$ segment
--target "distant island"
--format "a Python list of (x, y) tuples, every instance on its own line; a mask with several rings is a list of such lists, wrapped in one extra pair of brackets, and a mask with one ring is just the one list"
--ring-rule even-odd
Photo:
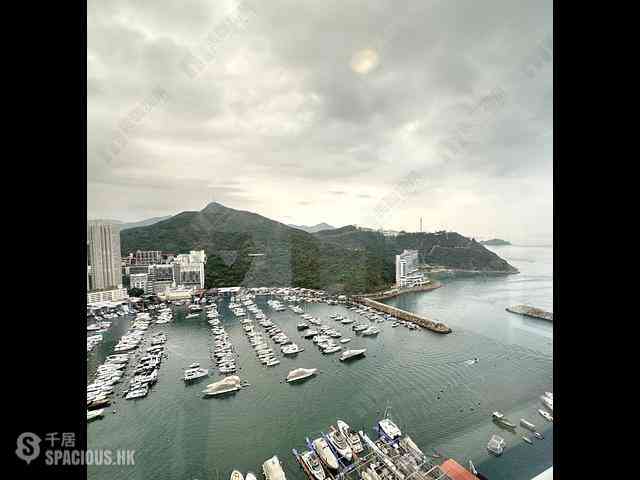
[(483, 245), (494, 246), (504, 246), (513, 245), (509, 242), (501, 239), (494, 238), (496, 239), (491, 239), (478, 242)]

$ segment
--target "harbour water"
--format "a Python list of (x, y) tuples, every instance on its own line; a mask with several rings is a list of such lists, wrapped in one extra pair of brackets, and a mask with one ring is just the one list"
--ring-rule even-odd
[[(334, 312), (358, 319), (362, 318), (338, 305), (308, 304), (302, 308), (353, 339), (345, 348), (367, 347), (367, 357), (347, 364), (339, 362), (337, 355), (322, 355), (310, 340), (303, 340), (295, 328), (300, 318), (291, 311), (273, 312), (262, 299), (259, 303), (267, 315), (305, 350), (292, 359), (280, 356), (281, 364), (268, 369), (258, 362), (237, 320), (224, 306), (221, 310), (224, 325), (239, 353), (240, 377), (251, 385), (228, 397), (203, 399), (201, 393), (205, 385), (221, 378), (217, 372), (197, 384), (185, 386), (181, 378), (184, 368), (195, 361), (210, 369), (209, 350), (211, 339), (204, 314), (200, 319), (185, 319), (185, 310), (176, 309), (173, 323), (152, 327), (150, 331), (166, 331), (168, 358), (163, 361), (158, 382), (146, 398), (130, 401), (115, 397), (116, 404), (106, 410), (105, 417), (88, 425), (88, 448), (135, 449), (135, 466), (89, 466), (89, 479), (227, 479), (232, 469), (259, 473), (262, 462), (275, 454), (282, 460), (287, 479), (304, 479), (290, 448), (302, 448), (307, 435), (312, 439), (339, 418), (369, 433), (388, 405), (393, 419), (428, 454), (434, 449), (466, 466), (469, 459), (490, 479), (529, 479), (552, 464), (553, 437), (551, 427), (537, 412), (541, 393), (552, 390), (552, 324), (505, 312), (504, 307), (522, 302), (552, 311), (552, 247), (491, 247), (522, 272), (518, 275), (493, 277), (477, 276), (441, 279), (443, 287), (432, 292), (409, 294), (386, 302), (444, 321), (454, 329), (449, 336), (391, 326), (389, 322), (376, 324), (383, 331), (376, 337), (359, 337), (347, 326), (327, 318)], [(516, 424), (522, 416), (536, 424), (546, 437), (529, 446), (519, 437), (525, 432), (520, 427), (517, 434), (501, 429), (491, 421), (491, 411), (500, 410)], [(89, 373), (110, 353), (132, 319), (124, 316), (115, 320), (103, 340), (88, 357)], [(320, 368), (321, 374), (301, 384), (286, 384), (283, 379), (291, 369), (301, 367)], [(493, 432), (505, 438), (508, 447), (500, 458), (491, 458), (484, 447)], [(478, 357), (479, 362), (469, 366), (468, 360)]]

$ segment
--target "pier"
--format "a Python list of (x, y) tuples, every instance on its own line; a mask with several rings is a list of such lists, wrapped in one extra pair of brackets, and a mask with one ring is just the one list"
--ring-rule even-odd
[[(327, 480), (465, 480), (469, 479), (478, 480), (478, 477), (465, 470), (452, 459), (448, 459), (443, 465), (436, 464), (429, 456), (424, 454), (409, 436), (404, 435), (400, 438), (391, 439), (377, 429), (379, 438), (373, 439), (361, 430), (357, 433), (363, 444), (364, 450), (356, 456), (355, 452), (351, 461), (344, 460), (332, 444), (328, 443), (329, 448), (338, 460), (340, 466), (338, 471), (332, 471), (320, 457), (319, 460)], [(301, 468), (304, 472), (308, 480), (317, 480), (316, 476), (312, 473), (301, 457), (301, 453), (294, 449), (292, 451)], [(313, 452), (313, 447), (307, 438), (307, 448)]]
[(437, 333), (447, 334), (452, 332), (451, 328), (442, 322), (438, 322), (422, 316), (391, 306), (385, 304), (369, 298), (361, 297), (353, 297), (354, 302), (368, 306), (377, 310), (382, 311), (395, 317), (402, 320), (411, 322), (421, 327)]
[(541, 319), (546, 321), (553, 322), (553, 312), (548, 312), (538, 308), (525, 305), (515, 305), (517, 306), (507, 307), (505, 310), (509, 312), (533, 318)]

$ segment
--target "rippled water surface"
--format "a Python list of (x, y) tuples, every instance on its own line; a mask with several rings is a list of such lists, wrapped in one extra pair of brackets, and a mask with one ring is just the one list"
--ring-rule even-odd
[[(301, 339), (295, 327), (300, 318), (291, 311), (274, 312), (261, 300), (265, 313), (305, 350), (294, 358), (281, 357), (280, 365), (268, 368), (259, 364), (237, 319), (223, 307), (224, 325), (239, 353), (240, 376), (252, 385), (229, 397), (202, 399), (201, 391), (207, 383), (221, 379), (217, 373), (197, 384), (185, 386), (181, 379), (184, 368), (194, 361), (212, 369), (209, 357), (210, 338), (205, 318), (186, 320), (184, 310), (176, 310), (174, 323), (152, 327), (150, 331), (166, 331), (168, 357), (162, 364), (158, 382), (147, 398), (131, 402), (120, 398), (104, 417), (88, 425), (89, 448), (135, 449), (135, 467), (90, 466), (89, 479), (227, 479), (232, 469), (260, 473), (260, 463), (275, 454), (283, 461), (288, 479), (304, 479), (290, 451), (304, 446), (305, 437), (313, 438), (339, 417), (353, 426), (369, 432), (388, 404), (393, 418), (427, 453), (434, 449), (466, 466), (469, 459), (492, 479), (528, 479), (552, 464), (552, 426), (538, 415), (540, 393), (552, 390), (552, 324), (507, 313), (504, 307), (523, 302), (552, 311), (552, 249), (547, 247), (493, 247), (494, 251), (521, 270), (519, 276), (444, 278), (442, 288), (429, 293), (409, 294), (387, 302), (446, 322), (455, 330), (449, 336), (391, 327), (390, 323), (377, 324), (383, 330), (377, 338), (355, 336), (348, 325), (343, 325), (327, 318), (333, 312), (361, 319), (341, 306), (306, 305), (304, 309), (353, 339), (348, 348), (367, 347), (367, 357), (348, 364), (339, 363), (336, 355), (322, 355), (309, 340)], [(545, 439), (530, 446), (517, 435), (501, 429), (490, 421), (491, 411), (502, 410), (515, 424), (524, 416), (545, 431)], [(118, 318), (88, 361), (90, 371), (111, 352), (116, 341), (127, 329), (130, 318)], [(297, 386), (282, 381), (292, 368), (320, 368), (321, 374)], [(499, 433), (507, 440), (507, 450), (500, 458), (491, 458), (486, 451), (486, 442), (492, 433)], [(481, 360), (473, 366), (466, 362), (475, 356)]]

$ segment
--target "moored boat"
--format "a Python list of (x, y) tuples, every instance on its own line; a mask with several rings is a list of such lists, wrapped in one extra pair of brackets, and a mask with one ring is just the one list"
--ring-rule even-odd
[(336, 427), (331, 426), (329, 432), (327, 436), (328, 440), (335, 449), (340, 456), (350, 462), (353, 457), (353, 452), (348, 442), (346, 437), (340, 430), (335, 428)]
[(263, 473), (266, 479), (267, 480), (286, 480), (286, 477), (279, 460), (277, 456), (274, 456), (264, 462), (262, 466)]
[(326, 478), (326, 474), (324, 470), (317, 454), (313, 451), (306, 451), (299, 455), (304, 464), (309, 470), (315, 480), (323, 480)]
[(339, 466), (338, 461), (325, 439), (321, 437), (319, 437), (312, 442), (312, 446), (322, 461), (330, 468), (334, 470), (338, 470)]
[(340, 361), (346, 361), (360, 357), (364, 356), (364, 353), (365, 355), (367, 349), (354, 349), (350, 350), (347, 350), (342, 353), (340, 357), (339, 356)]
[(336, 424), (338, 428), (347, 439), (351, 448), (353, 452), (357, 454), (363, 452), (364, 448), (357, 432), (351, 431), (350, 426), (345, 422), (341, 420), (337, 420)]
[(99, 417), (103, 416), (104, 410), (102, 407), (101, 409), (95, 410), (88, 410), (87, 413), (87, 422), (91, 421)]
[(402, 435), (401, 431), (397, 425), (389, 418), (385, 418), (377, 423), (384, 434), (392, 440), (397, 438)]
[(492, 435), (492, 436), (487, 445), (487, 450), (491, 453), (497, 456), (501, 455), (503, 453), (505, 445), (505, 440), (497, 435)]
[(546, 411), (541, 409), (537, 409), (541, 416), (542, 416), (547, 420), (551, 422), (553, 421), (553, 417)]

